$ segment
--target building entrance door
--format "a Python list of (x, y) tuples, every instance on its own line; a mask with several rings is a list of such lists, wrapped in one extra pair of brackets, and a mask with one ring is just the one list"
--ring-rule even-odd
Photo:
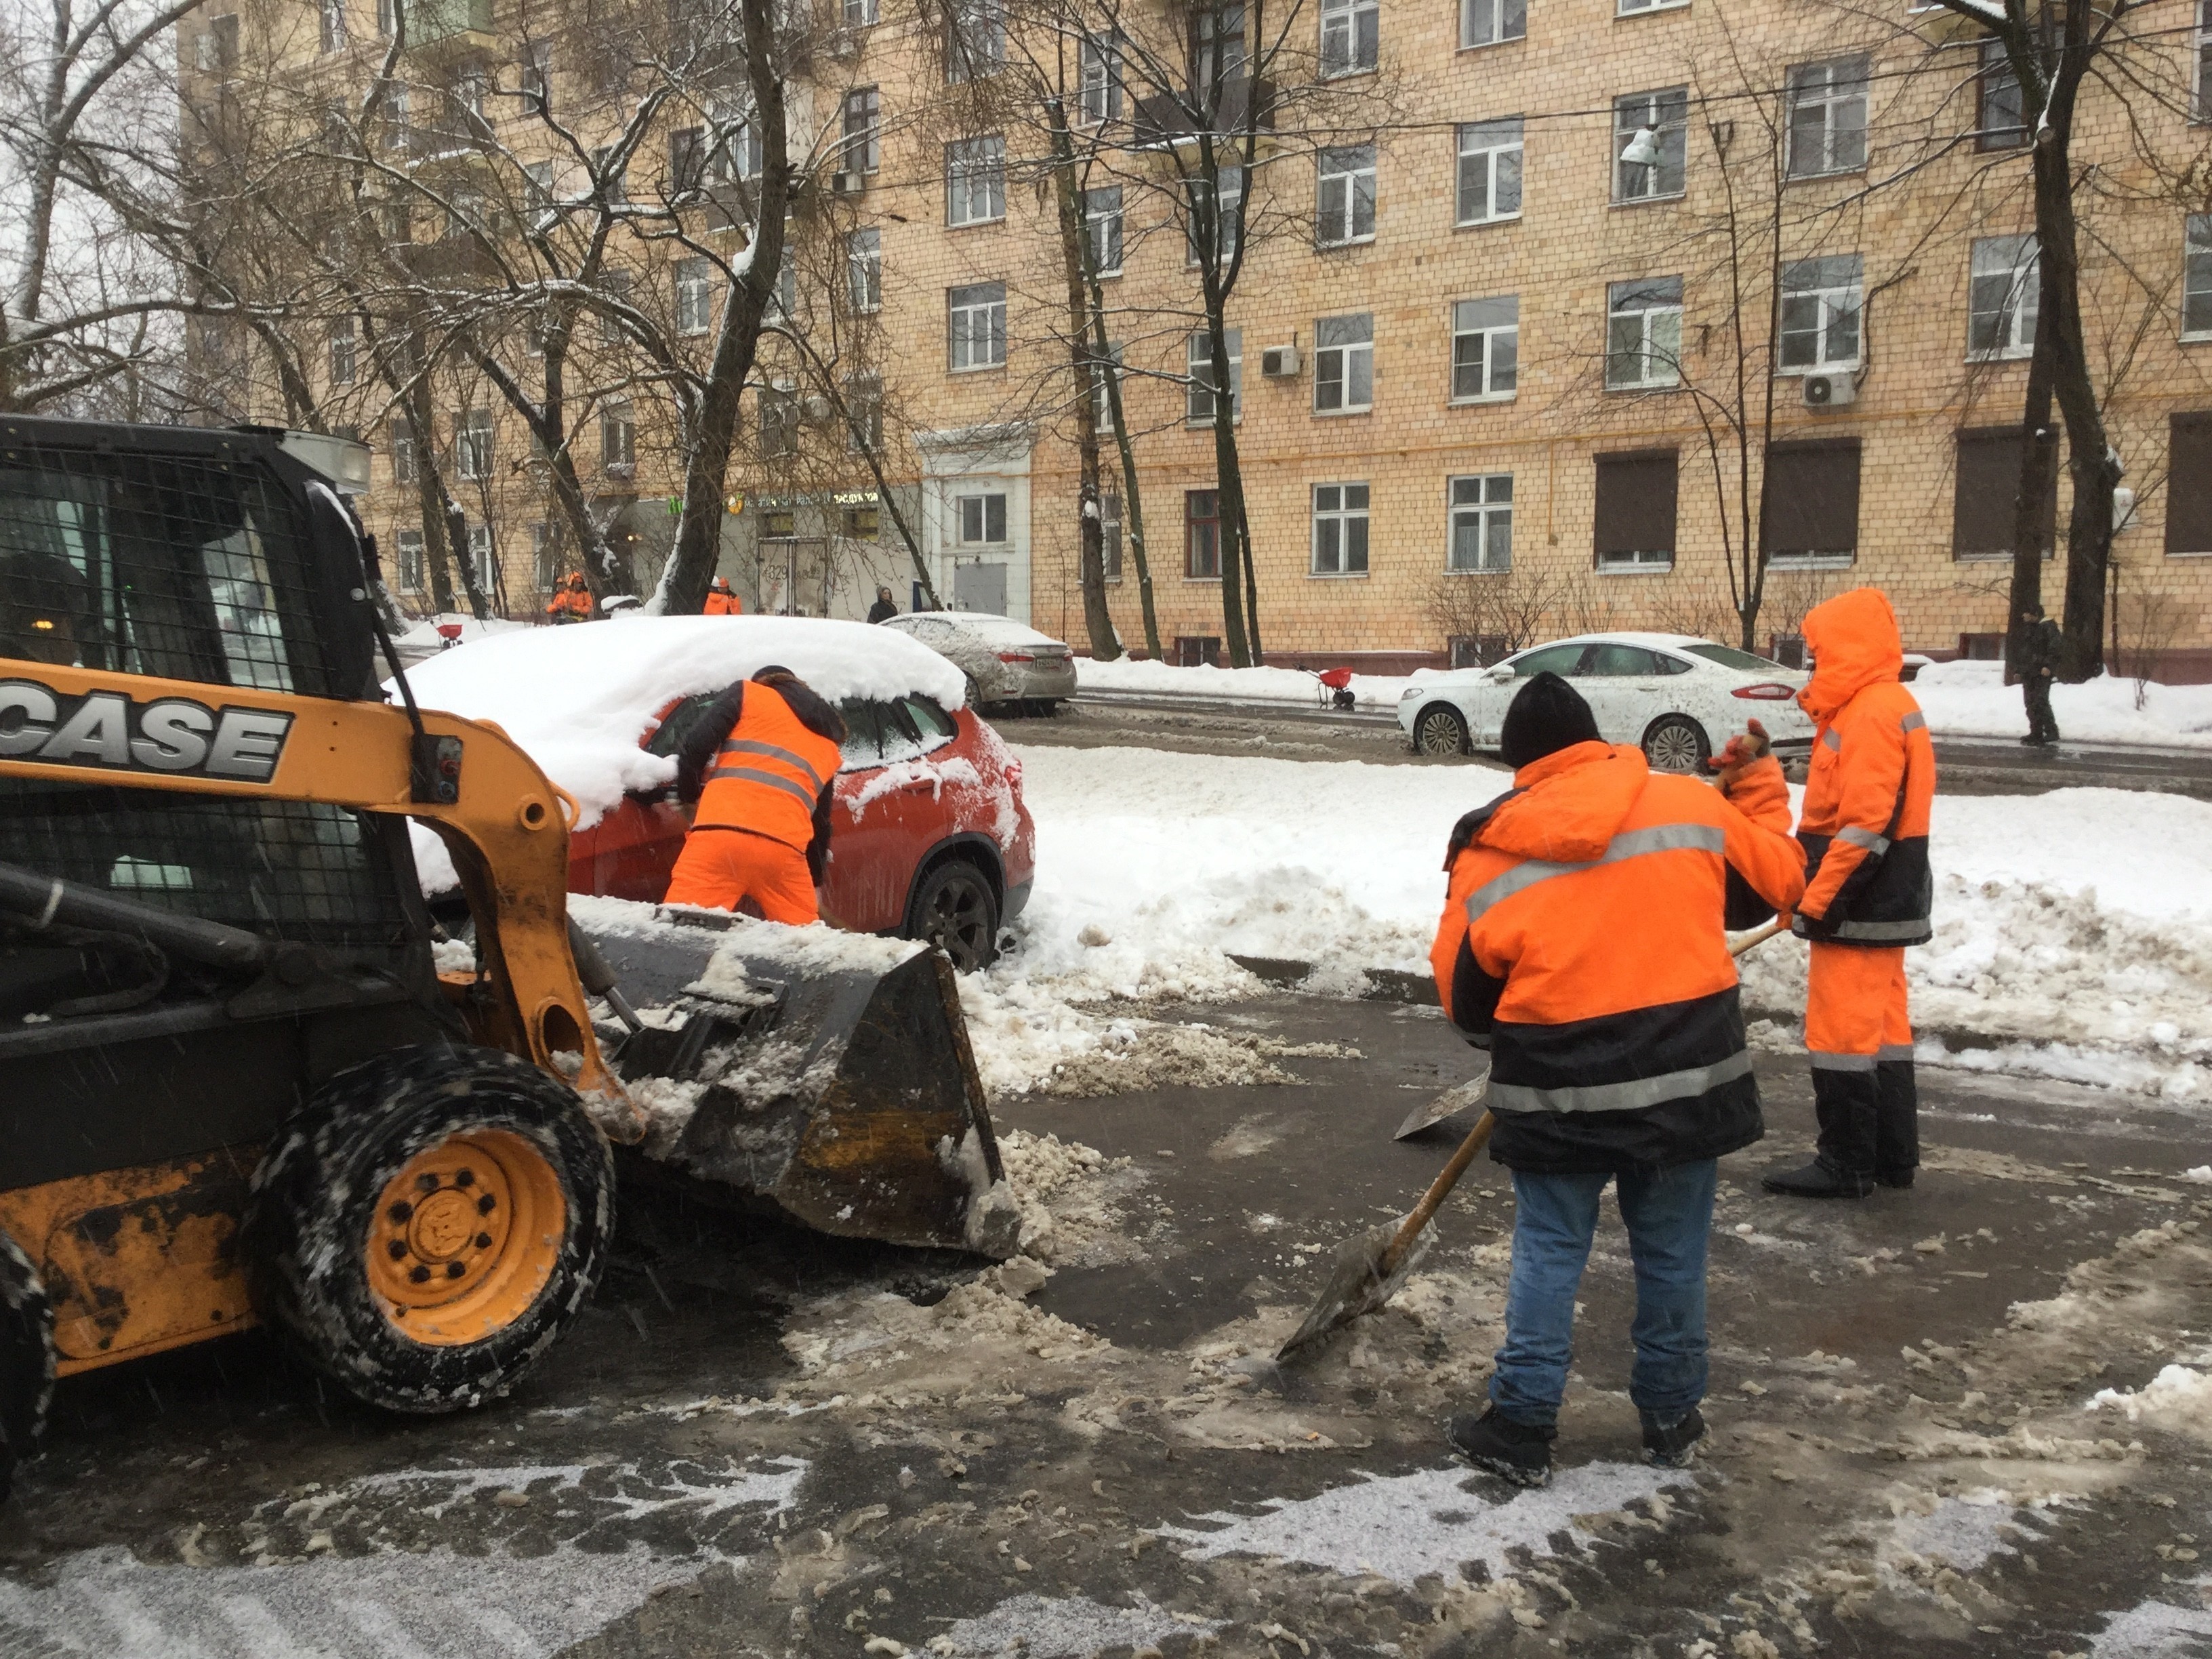
[(955, 568), (953, 604), (956, 610), (1000, 615), (1006, 614), (1007, 585), (1007, 567), (1005, 563), (979, 562), (958, 563)]

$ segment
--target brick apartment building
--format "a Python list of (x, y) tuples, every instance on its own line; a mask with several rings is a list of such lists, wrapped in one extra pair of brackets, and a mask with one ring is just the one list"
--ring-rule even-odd
[[(1146, 8), (1080, 26), (1085, 40), (1150, 31), (1152, 60), (1228, 52), (1324, 94), (1263, 134), (1246, 191), (1249, 241), (1231, 303), (1231, 396), (1208, 389), (1176, 145), (1112, 51), (1072, 50), (1075, 25), (1009, 16), (988, 0), (898, 14), (872, 0), (818, 0), (836, 8), (793, 97), (793, 152), (815, 157), (809, 190), (790, 286), (833, 284), (848, 325), (877, 343), (868, 371), (891, 491), (946, 602), (1009, 612), (1082, 645), (1077, 457), (1062, 251), (1029, 82), (1062, 77), (1084, 147), (1085, 222), (1122, 374), (1164, 649), (1196, 658), (1223, 634), (1213, 421), (1227, 402), (1242, 456), (1264, 644), (1273, 661), (1434, 662), (1496, 649), (1506, 629), (1647, 626), (1734, 635), (1727, 572), (1747, 536), (1773, 557), (1759, 642), (1787, 653), (1797, 617), (1825, 593), (1870, 581), (1893, 594), (1913, 650), (1993, 655), (2002, 630), (2027, 362), (2035, 329), (2027, 126), (2016, 85), (1961, 21), (1940, 9), (1788, 0), (1318, 0), (1290, 16), (1298, 38), (1245, 42), (1240, 7)], [(2170, 181), (2205, 152), (2212, 99), (2212, 0), (2154, 0), (2138, 13), (2132, 94), (2093, 82), (2078, 121), (2088, 332), (2133, 507), (2114, 544), (2116, 631), (2177, 678), (2212, 678), (2212, 207)], [(857, 616), (883, 582), (909, 604), (920, 592), (874, 479), (838, 441), (794, 441), (805, 399), (769, 343), (735, 463), (723, 566), (751, 605)], [(531, 76), (561, 106), (577, 67), (558, 27), (483, 0), (423, 9), (410, 75), (450, 89), (460, 75), (517, 161), (532, 156)], [(536, 611), (562, 558), (520, 428), (496, 404), (452, 395), (440, 407), (451, 470), (479, 483), (470, 532), (520, 616)], [(645, 399), (602, 406), (591, 487), (618, 533), (647, 554), (665, 544), (678, 471)], [(419, 529), (405, 441), (380, 428), (368, 519), (411, 556)], [(1124, 641), (1144, 640), (1114, 442), (1104, 440), (1109, 602)], [(641, 243), (623, 280), (703, 319), (717, 301), (697, 264)], [(383, 20), (321, 0), (315, 52), (373, 73)], [(633, 161), (630, 181), (697, 164), (681, 110)]]

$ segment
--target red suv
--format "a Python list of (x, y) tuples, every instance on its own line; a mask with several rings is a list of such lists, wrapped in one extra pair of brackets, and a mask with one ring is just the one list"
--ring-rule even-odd
[[(928, 696), (910, 693), (889, 700), (848, 698), (839, 704), (848, 728), (842, 765), (834, 782), (836, 806), (823, 902), (824, 919), (848, 931), (898, 934), (933, 941), (964, 972), (988, 965), (995, 955), (999, 927), (1026, 905), (1035, 873), (1034, 825), (1019, 793), (1021, 767), (988, 726), (965, 708), (949, 712)], [(570, 842), (570, 890), (653, 902), (662, 899), (691, 817), (671, 786), (656, 794), (631, 793)], [(640, 742), (649, 753), (671, 757), (716, 694), (709, 691), (672, 702)]]

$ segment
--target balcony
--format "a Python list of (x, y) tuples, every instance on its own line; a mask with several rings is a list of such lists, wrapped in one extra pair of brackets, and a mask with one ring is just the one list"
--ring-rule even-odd
[[(1183, 97), (1164, 94), (1137, 98), (1133, 122), (1133, 149), (1166, 149), (1194, 143), (1206, 124), (1193, 118), (1191, 109), (1203, 101), (1202, 93), (1196, 90)], [(1222, 83), (1218, 107), (1210, 125), (1216, 137), (1231, 138), (1240, 134), (1247, 121), (1249, 108), (1254, 128), (1263, 134), (1272, 130), (1275, 100), (1271, 82), (1242, 76)]]
[(489, 58), (497, 52), (499, 42), (494, 28), (492, 0), (414, 0), (407, 7), (406, 21), (409, 47), (420, 57), (431, 61), (447, 61), (469, 54)]

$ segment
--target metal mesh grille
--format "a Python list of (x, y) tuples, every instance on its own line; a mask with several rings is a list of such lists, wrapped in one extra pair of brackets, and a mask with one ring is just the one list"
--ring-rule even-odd
[(84, 884), (96, 890), (275, 937), (325, 945), (382, 945), (402, 942), (406, 929), (390, 865), (375, 830), (362, 815), (322, 803), (223, 799), (0, 777), (0, 861)]
[(211, 459), (22, 446), (0, 450), (0, 656), (306, 695), (332, 695), (310, 599), (311, 549), (298, 513), (283, 494), (255, 470)]

